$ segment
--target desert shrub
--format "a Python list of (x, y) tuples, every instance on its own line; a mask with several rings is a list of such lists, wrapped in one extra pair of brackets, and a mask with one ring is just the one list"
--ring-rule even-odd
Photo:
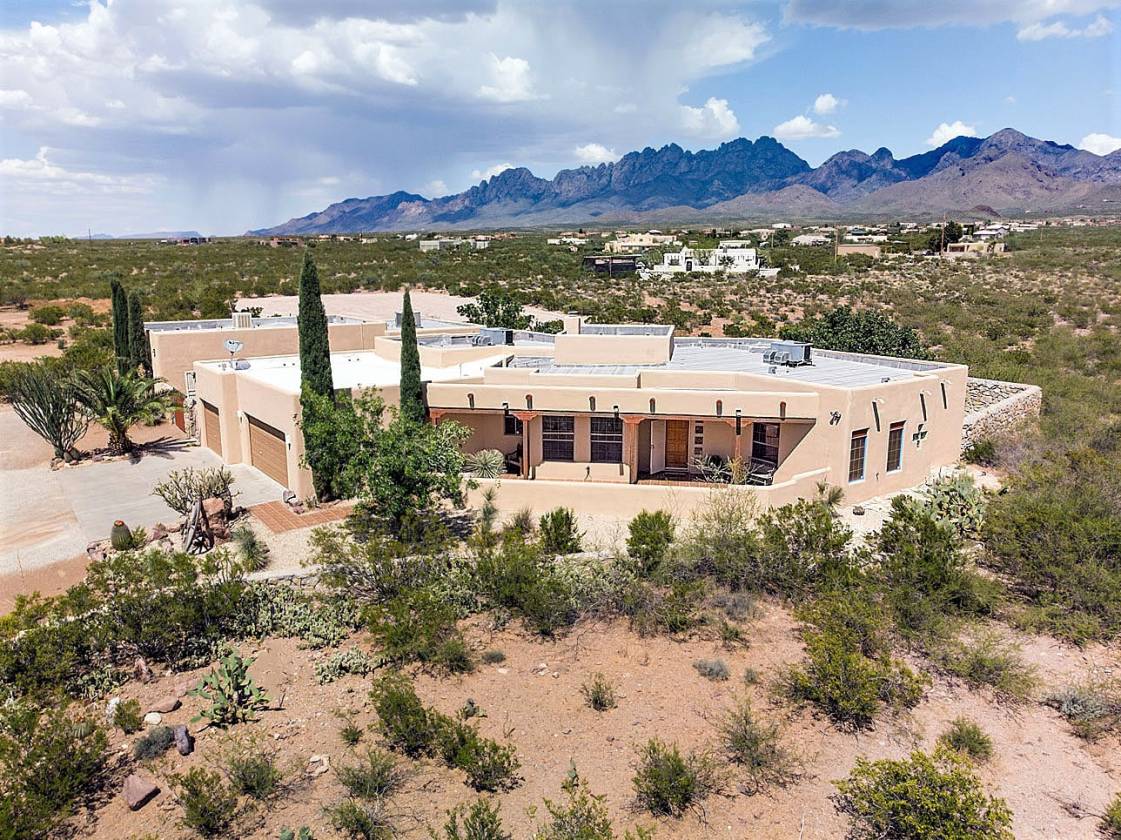
[(581, 691), (587, 705), (595, 711), (603, 712), (616, 707), (617, 701), (613, 686), (604, 674), (598, 672), (582, 685)]
[(841, 351), (921, 359), (930, 358), (920, 336), (913, 328), (898, 324), (889, 317), (874, 311), (859, 311), (846, 307), (837, 307), (820, 317), (804, 319), (796, 324), (788, 324), (779, 330), (780, 338), (810, 343), (816, 347)]
[(283, 781), (283, 774), (277, 765), (275, 749), (264, 745), (260, 737), (244, 737), (231, 740), (223, 755), (225, 772), (231, 786), (236, 793), (248, 796), (256, 800), (266, 800), (277, 793)]
[(390, 674), (376, 682), (371, 694), (380, 722), (381, 731), (390, 747), (414, 758), (421, 756), (431, 751), (436, 735), (435, 719), (424, 706), (407, 678), (399, 674)]
[(552, 635), (576, 622), (579, 615), (576, 599), (569, 583), (547, 559), (540, 546), (517, 539), (506, 539), (497, 551), (479, 557), (476, 572), (482, 594), (491, 605), (518, 611), (535, 631), (545, 635)]
[(662, 633), (675, 634), (684, 633), (695, 627), (701, 619), (698, 613), (704, 598), (705, 584), (704, 580), (675, 580), (668, 586), (662, 586), (646, 581), (639, 581), (627, 590), (622, 597), (622, 610), (630, 620), (631, 625), (640, 635), (647, 636)]
[(202, 711), (198, 717), (207, 719), (210, 725), (225, 727), (239, 723), (255, 720), (257, 711), (267, 706), (270, 699), (247, 672), (254, 660), (243, 658), (234, 651), (220, 659), (219, 666), (206, 675), (198, 686), (189, 692), (192, 696), (198, 696), (209, 702), (210, 706)]
[(366, 800), (377, 800), (391, 797), (401, 789), (406, 778), (406, 773), (393, 756), (380, 750), (368, 748), (358, 764), (339, 766), (338, 778), (351, 797)]
[(1012, 642), (1005, 641), (997, 631), (982, 631), (964, 639), (952, 639), (943, 643), (935, 653), (935, 658), (946, 672), (961, 679), (972, 689), (988, 685), (1002, 700), (1020, 702), (1029, 699), (1037, 683), (1034, 668), (1023, 661), (1019, 646)]
[(512, 840), (512, 836), (503, 829), (499, 812), (499, 806), (484, 799), (477, 799), (470, 807), (460, 806), (448, 812), (447, 820), (441, 833), (432, 833), (433, 840)]
[(628, 523), (629, 534), (627, 542), (627, 549), (629, 556), (639, 563), (642, 570), (647, 574), (660, 565), (670, 549), (675, 537), (675, 524), (671, 514), (661, 510), (651, 512), (643, 510)]
[(724, 681), (729, 678), (730, 672), (726, 663), (720, 659), (700, 659), (693, 662), (693, 667), (699, 674), (707, 679), (715, 681)]
[(247, 525), (243, 525), (234, 529), (231, 533), (231, 537), (237, 547), (244, 569), (249, 572), (259, 571), (267, 566), (269, 557), (269, 549), (267, 545), (257, 534), (254, 530)]
[(512, 536), (516, 535), (525, 538), (530, 538), (536, 531), (537, 523), (532, 510), (526, 506), (513, 513), (503, 527), (504, 532)]
[(962, 453), (962, 459), (967, 463), (988, 467), (994, 467), (997, 461), (997, 450), (994, 441), (988, 438), (972, 442)]
[(1112, 801), (1103, 815), (1101, 821), (1101, 831), (1108, 840), (1121, 840), (1121, 792)]
[(759, 521), (760, 544), (758, 564), (755, 573), (755, 588), (786, 595), (794, 595), (817, 589), (827, 584), (843, 584), (851, 576), (852, 560), (849, 548), (853, 533), (834, 514), (830, 506), (818, 500), (800, 500), (795, 503), (770, 510)]
[(468, 785), (478, 791), (495, 791), (512, 789), (517, 783), (517, 771), (520, 765), (513, 747), (499, 744), (492, 740), (480, 736), (476, 728), (463, 722), (434, 713), (437, 717), (436, 736), (436, 748), (446, 765), (465, 771)]
[(864, 840), (889, 837), (904, 840), (923, 840), (934, 837), (950, 840), (1012, 840), (1011, 814), (1003, 799), (988, 796), (968, 762), (952, 751), (938, 750), (933, 756), (917, 751), (907, 760), (883, 760), (871, 762), (860, 757), (848, 778), (837, 782), (836, 808), (853, 820), (850, 836)]
[(573, 554), (581, 551), (581, 540), (583, 535), (578, 528), (575, 513), (569, 508), (557, 508), (548, 512), (541, 517), (538, 527), (539, 538), (543, 551), (549, 554)]
[(351, 718), (343, 717), (344, 722), (339, 731), (340, 738), (347, 746), (354, 747), (362, 740), (363, 734), (362, 728)]
[(112, 722), (126, 734), (130, 734), (140, 730), (143, 725), (143, 714), (139, 702), (133, 698), (123, 700), (117, 705)]
[(368, 654), (357, 648), (349, 648), (334, 653), (325, 659), (315, 663), (314, 670), (316, 681), (321, 685), (333, 682), (345, 675), (354, 675), (365, 676), (374, 668), (374, 664)]
[(967, 718), (959, 717), (952, 722), (950, 726), (943, 734), (939, 736), (938, 743), (978, 761), (986, 761), (993, 756), (993, 741), (977, 723)]
[(189, 467), (170, 472), (165, 480), (155, 485), (152, 494), (161, 497), (170, 508), (181, 515), (187, 515), (197, 498), (220, 498), (224, 501), (227, 514), (232, 511), (233, 499), (236, 493), (232, 488), (235, 479), (230, 471), (225, 467), (220, 467), (197, 469)]
[(400, 664), (416, 661), (453, 673), (469, 672), (475, 666), (456, 626), (458, 615), (455, 606), (426, 588), (404, 590), (386, 604), (372, 606), (367, 610), (368, 628), (379, 644), (387, 661)]
[(212, 837), (225, 833), (232, 826), (238, 815), (238, 802), (237, 795), (233, 788), (224, 783), (219, 773), (200, 767), (195, 767), (185, 773), (172, 776), (171, 780), (176, 788), (183, 811), (182, 821), (184, 826), (205, 837)]
[(66, 315), (66, 311), (60, 306), (47, 304), (33, 308), (30, 312), (30, 317), (33, 322), (49, 326), (57, 326)]
[[(572, 770), (561, 786), (566, 799), (560, 803), (545, 799), (545, 806), (548, 816), (548, 820), (538, 827), (533, 836), (533, 840), (616, 840), (603, 797), (592, 794), (586, 781)], [(646, 836), (640, 831), (639, 837)]]
[(488, 664), (500, 664), (506, 661), (506, 656), (503, 651), (495, 649), (491, 649), (483, 652), (480, 658), (483, 663)]
[(794, 756), (781, 742), (780, 728), (777, 723), (765, 723), (758, 718), (748, 700), (744, 699), (722, 716), (717, 725), (721, 746), (726, 757), (743, 771), (746, 778), (744, 789), (749, 794), (757, 793), (772, 785), (785, 786), (797, 776), (797, 762)]
[(0, 840), (15, 840), (47, 836), (51, 829), (69, 816), (75, 803), (95, 789), (104, 766), (107, 741), (104, 731), (89, 719), (72, 717), (61, 703), (40, 709), (27, 703), (15, 700), (0, 704)]
[(397, 829), (387, 811), (384, 803), (380, 801), (362, 802), (351, 799), (347, 799), (326, 809), (326, 814), (332, 826), (343, 836), (352, 840), (393, 840), (397, 835)]
[(1046, 704), (1055, 709), (1067, 719), (1075, 733), (1088, 740), (1095, 740), (1108, 733), (1121, 730), (1121, 684), (1116, 680), (1089, 678), (1082, 682), (1064, 687), (1048, 694), (1045, 699)]
[(891, 631), (890, 616), (886, 614), (879, 597), (868, 585), (830, 592), (812, 601), (795, 612), (801, 621), (814, 627), (821, 633), (837, 637), (846, 647), (859, 651), (864, 657), (875, 658), (891, 652)]
[(159, 757), (169, 749), (174, 742), (173, 728), (166, 726), (156, 726), (144, 733), (135, 743), (133, 747), (133, 757), (137, 760), (149, 760)]
[(698, 803), (719, 788), (721, 781), (714, 761), (705, 753), (693, 753), (683, 756), (675, 745), (668, 745), (657, 739), (651, 739), (641, 750), (633, 782), (639, 805), (656, 815), (682, 816), (689, 807)]
[(751, 667), (747, 667), (744, 672), (744, 683), (747, 685), (755, 685), (759, 683), (760, 679), (760, 675), (756, 668)]
[(695, 513), (677, 543), (674, 553), (673, 575), (691, 579), (708, 578), (733, 590), (754, 589), (757, 585), (757, 571), (759, 552), (759, 538), (753, 523), (756, 511), (753, 497), (745, 492), (731, 490), (712, 493), (704, 506)]

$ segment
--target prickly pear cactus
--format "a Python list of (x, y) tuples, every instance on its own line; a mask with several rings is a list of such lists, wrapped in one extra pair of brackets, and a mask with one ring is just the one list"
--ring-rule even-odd
[(921, 502), (932, 514), (935, 518), (946, 523), (963, 537), (971, 538), (977, 535), (983, 523), (986, 505), (986, 498), (983, 490), (977, 486), (969, 475), (959, 473), (954, 475), (941, 478), (929, 484), (923, 492)]
[(199, 696), (209, 701), (211, 706), (194, 719), (206, 718), (212, 726), (224, 727), (256, 719), (256, 711), (268, 706), (269, 698), (248, 673), (248, 669), (254, 660), (243, 658), (234, 651), (220, 659), (218, 667), (205, 676), (199, 685), (188, 693), (194, 696)]

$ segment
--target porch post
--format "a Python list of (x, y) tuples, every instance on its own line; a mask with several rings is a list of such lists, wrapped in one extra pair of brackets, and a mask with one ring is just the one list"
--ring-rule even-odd
[(530, 422), (538, 416), (538, 412), (524, 411), (516, 411), (512, 414), (522, 422), (522, 451), (521, 478), (529, 478), (530, 472), (530, 443), (531, 439), (530, 434)]
[(623, 461), (629, 466), (629, 483), (636, 483), (638, 479), (638, 429), (640, 424), (645, 418), (640, 415), (624, 415), (621, 417), (623, 424)]
[(429, 419), (432, 425), (437, 425), (438, 423), (447, 412), (445, 409), (429, 409)]

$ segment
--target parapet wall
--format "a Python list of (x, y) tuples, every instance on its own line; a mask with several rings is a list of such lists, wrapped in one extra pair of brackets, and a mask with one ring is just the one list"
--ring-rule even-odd
[(1039, 416), (1042, 405), (1042, 393), (1039, 386), (970, 377), (967, 382), (966, 409), (962, 432), (962, 451), (977, 441), (1009, 431), (1027, 419)]

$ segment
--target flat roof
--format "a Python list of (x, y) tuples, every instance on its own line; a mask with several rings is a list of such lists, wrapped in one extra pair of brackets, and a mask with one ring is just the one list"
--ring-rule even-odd
[(556, 364), (553, 359), (545, 357), (516, 357), (510, 361), (510, 367), (531, 368), (548, 375), (633, 375), (648, 371), (681, 371), (746, 373), (815, 384), (851, 388), (910, 379), (922, 371), (937, 368), (941, 365), (825, 351), (813, 350), (813, 364), (793, 367), (764, 363), (762, 354), (770, 348), (770, 341), (725, 343), (700, 341), (687, 343), (675, 342), (674, 354), (668, 362), (648, 365), (586, 364), (572, 365)]
[[(400, 363), (396, 360), (388, 359), (371, 350), (331, 354), (333, 385), (337, 389), (396, 387), (400, 380)], [(290, 393), (299, 393), (301, 384), (299, 356), (292, 355), (238, 360), (237, 374)], [(443, 382), (472, 377), (481, 377), (484, 369), (501, 363), (508, 357), (509, 353), (497, 353), (486, 358), (444, 367), (421, 366), (421, 380), (429, 382)], [(208, 361), (199, 364), (227, 369), (230, 363), (225, 361)]]
[[(195, 319), (171, 321), (145, 322), (144, 326), (146, 330), (154, 332), (228, 330), (236, 329), (233, 317), (221, 319)], [(295, 328), (297, 324), (297, 316), (273, 316), (269, 317), (251, 317), (251, 328)], [(342, 315), (327, 315), (328, 324), (358, 324), (367, 323), (364, 319)]]

